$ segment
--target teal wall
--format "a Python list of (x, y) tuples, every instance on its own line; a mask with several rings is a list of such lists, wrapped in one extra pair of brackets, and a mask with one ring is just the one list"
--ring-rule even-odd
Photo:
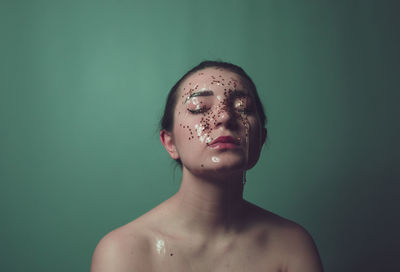
[(245, 195), (248, 200), (305, 226), (314, 237), (327, 271), (400, 271), (397, 252), (400, 245), (399, 101), (400, 25), (398, 1), (132, 1), (125, 0), (103, 1), (11, 1), (1, 0), (0, 5), (0, 254), (0, 271), (88, 271), (93, 250), (100, 238), (111, 230), (134, 219), (173, 194), (179, 186), (179, 167), (174, 176), (173, 165), (158, 139), (157, 126), (168, 90), (185, 71), (203, 59), (220, 59), (241, 65), (254, 79), (268, 115), (269, 139), (257, 166), (249, 172)]

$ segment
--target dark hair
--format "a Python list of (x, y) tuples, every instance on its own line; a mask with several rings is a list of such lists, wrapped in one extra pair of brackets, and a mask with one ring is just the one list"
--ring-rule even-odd
[[(266, 121), (266, 116), (264, 111), (263, 106), (259, 98), (255, 84), (252, 80), (242, 68), (238, 66), (231, 63), (219, 61), (204, 61), (199, 64), (191, 69), (180, 78), (171, 89), (168, 94), (164, 111), (163, 115), (160, 122), (160, 130), (172, 131), (174, 119), (174, 110), (177, 102), (178, 90), (182, 82), (189, 76), (198, 71), (206, 68), (213, 67), (222, 68), (235, 73), (245, 79), (253, 95), (258, 116), (263, 127), (265, 127)], [(178, 158), (177, 162), (181, 165), (181, 162)]]
[(200, 70), (211, 67), (215, 67), (222, 68), (235, 73), (245, 79), (248, 83), (254, 97), (255, 101), (256, 109), (261, 122), (262, 126), (265, 127), (266, 121), (266, 117), (263, 106), (259, 98), (255, 84), (252, 80), (242, 68), (236, 65), (227, 62), (215, 61), (204, 61), (199, 64), (191, 69), (176, 82), (169, 92), (166, 102), (164, 113), (160, 122), (160, 130), (164, 129), (168, 131), (172, 131), (174, 110), (176, 105), (177, 100), (177, 96), (178, 90), (181, 84), (187, 77)]

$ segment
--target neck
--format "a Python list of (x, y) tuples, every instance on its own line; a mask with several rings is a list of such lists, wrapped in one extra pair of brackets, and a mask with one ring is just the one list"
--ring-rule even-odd
[(236, 171), (223, 176), (214, 175), (212, 176), (196, 175), (192, 173), (183, 166), (182, 181), (180, 189), (175, 196), (177, 211), (180, 215), (181, 223), (189, 230), (207, 234), (233, 231), (239, 227), (242, 217), (243, 208), (244, 206), (242, 177), (243, 179), (243, 171)]

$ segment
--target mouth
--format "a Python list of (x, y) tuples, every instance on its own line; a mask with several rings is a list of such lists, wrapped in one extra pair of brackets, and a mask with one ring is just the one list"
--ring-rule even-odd
[(210, 148), (217, 149), (231, 149), (238, 148), (240, 145), (240, 138), (235, 138), (231, 136), (220, 136), (208, 145)]

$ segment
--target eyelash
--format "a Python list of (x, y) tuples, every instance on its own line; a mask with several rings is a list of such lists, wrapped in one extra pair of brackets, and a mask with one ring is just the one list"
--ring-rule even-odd
[[(200, 114), (205, 112), (210, 109), (208, 108), (204, 107), (206, 108), (201, 108), (197, 110), (186, 109), (191, 113), (194, 114)], [(251, 109), (246, 108), (244, 109), (238, 109), (236, 110), (240, 113), (248, 114), (252, 112)]]
[(210, 108), (203, 107), (205, 108), (201, 108), (197, 110), (186, 109), (191, 113), (194, 114), (200, 114), (205, 112)]
[(243, 109), (239, 109), (237, 110), (238, 112), (247, 114), (252, 112), (251, 109), (245, 108)]

